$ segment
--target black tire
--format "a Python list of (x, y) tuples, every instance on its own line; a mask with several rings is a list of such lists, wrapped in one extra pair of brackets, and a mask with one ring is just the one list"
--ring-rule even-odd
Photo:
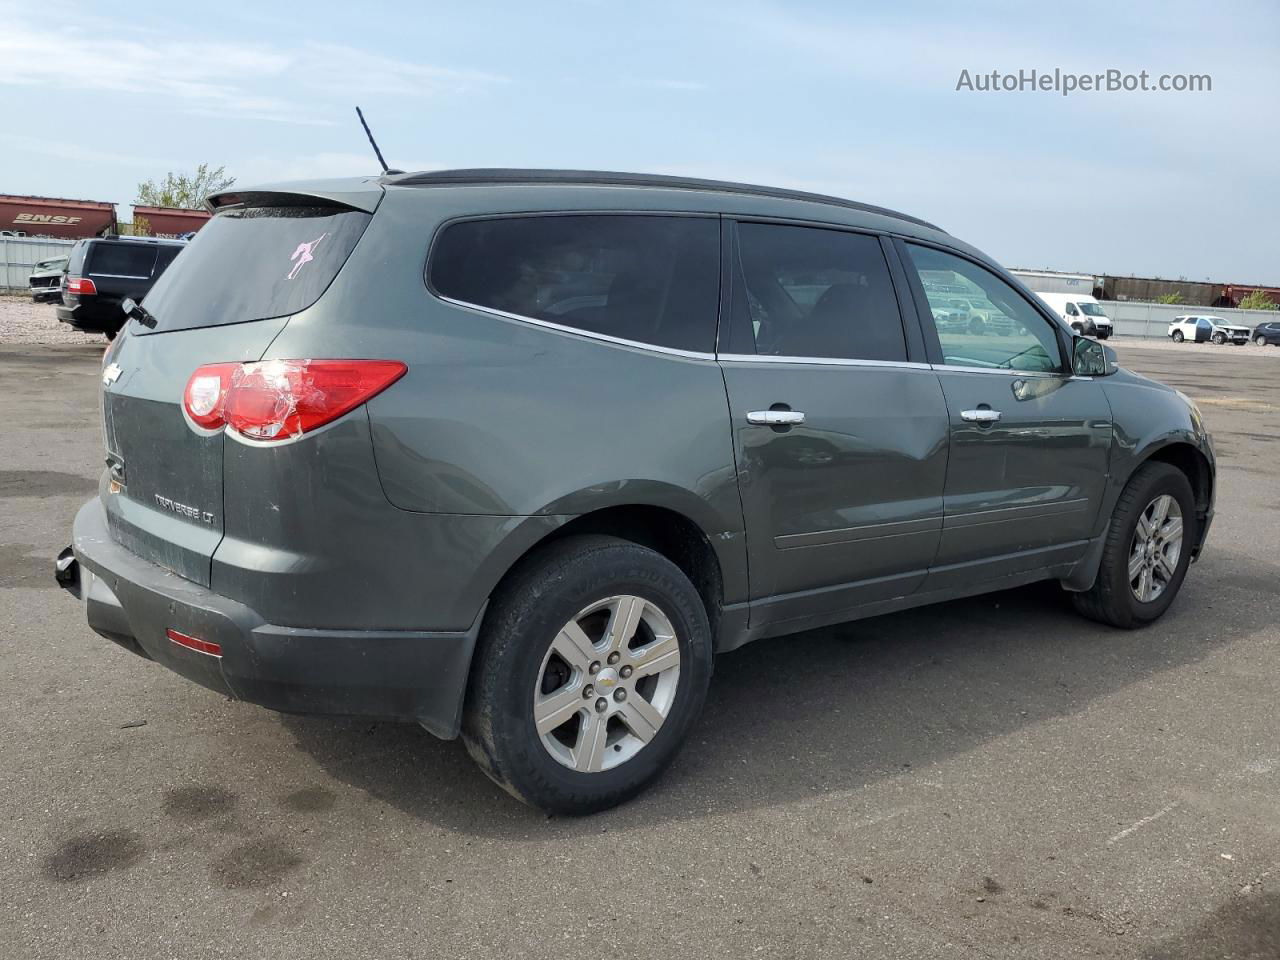
[(969, 321), (968, 328), (969, 334), (977, 336), (985, 335), (986, 324), (984, 320), (980, 318), (974, 318)]
[(1256, 345), (1260, 347), (1265, 346), (1267, 342), (1265, 337), (1261, 336), (1257, 336), (1254, 341)]
[(1226, 343), (1226, 338), (1224, 334), (1219, 332), (1212, 334), (1211, 341), (1216, 345), (1222, 345)]
[[(491, 601), (476, 650), (461, 733), (469, 752), (490, 778), (521, 801), (555, 814), (581, 815), (603, 810), (632, 798), (652, 783), (673, 759), (704, 705), (712, 670), (712, 640), (706, 610), (696, 588), (678, 567), (656, 552), (630, 542), (604, 536), (574, 536), (535, 551), (512, 572)], [(547, 652), (562, 628), (595, 601), (619, 595), (637, 596), (656, 605), (675, 630), (680, 654), (679, 674), (668, 713), (654, 736), (630, 758), (611, 768), (592, 773), (578, 772), (555, 759), (541, 740), (533, 720), (534, 694)]]
[[(1164, 614), (1175, 598), (1185, 577), (1198, 530), (1193, 491), (1186, 475), (1176, 467), (1160, 462), (1148, 462), (1139, 468), (1130, 479), (1118, 501), (1109, 527), (1097, 578), (1090, 590), (1071, 594), (1077, 611), (1088, 618), (1117, 627), (1131, 629), (1149, 624)], [(1182, 545), (1174, 575), (1159, 596), (1149, 602), (1141, 602), (1131, 589), (1128, 574), (1129, 556), (1139, 518), (1155, 498), (1165, 494), (1173, 496), (1181, 510), (1184, 524)]]
[(1175, 330), (1172, 335), (1172, 338), (1175, 343), (1182, 343), (1186, 337), (1181, 330)]

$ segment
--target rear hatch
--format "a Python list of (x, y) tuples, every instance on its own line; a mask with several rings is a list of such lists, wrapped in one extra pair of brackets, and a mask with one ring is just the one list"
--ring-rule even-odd
[(183, 392), (192, 373), (203, 364), (258, 360), (291, 316), (315, 303), (338, 273), (366, 228), (376, 201), (363, 211), (310, 196), (256, 193), (216, 213), (144, 298), (142, 314), (135, 316), (104, 358), (103, 413), (108, 469), (102, 491), (112, 537), (133, 552), (189, 580), (208, 586), (212, 556), (223, 536), (225, 433), (198, 430), (183, 409)]

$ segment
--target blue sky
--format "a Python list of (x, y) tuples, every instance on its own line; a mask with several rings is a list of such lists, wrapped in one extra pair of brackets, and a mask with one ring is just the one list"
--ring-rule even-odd
[[(1272, 0), (1232, 4), (1059, 2), (1035, 12), (1016, 2), (910, 3), (619, 2), (404, 4), (334, 2), (90, 3), (0, 1), (0, 191), (132, 202), (139, 180), (206, 161), (227, 167), (242, 183), (373, 172), (376, 166), (354, 118), (353, 104), (363, 105), (391, 165), (401, 167), (554, 166), (680, 173), (811, 189), (890, 206), (929, 219), (1013, 266), (1280, 284), (1280, 6)], [(959, 73), (1030, 70), (1209, 73), (1211, 93), (957, 93)]]

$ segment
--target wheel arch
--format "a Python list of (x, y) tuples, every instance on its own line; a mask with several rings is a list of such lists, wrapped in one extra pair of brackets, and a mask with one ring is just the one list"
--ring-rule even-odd
[(576, 534), (608, 535), (651, 548), (674, 563), (689, 577), (704, 602), (713, 636), (717, 636), (724, 608), (741, 604), (747, 598), (746, 540), (739, 518), (724, 518), (705, 498), (655, 482), (629, 481), (571, 494), (548, 505), (538, 515), (522, 518), (508, 533), (499, 548), (492, 552), (479, 572), (475, 600), (490, 598), (524, 560), (546, 545)]
[[(1201, 530), (1213, 502), (1214, 486), (1214, 472), (1209, 459), (1195, 443), (1179, 439), (1170, 439), (1165, 442), (1146, 449), (1139, 455), (1125, 480), (1126, 485), (1135, 472), (1148, 462), (1162, 462), (1175, 467), (1186, 475), (1191, 485), (1195, 498), (1197, 517)], [(1193, 547), (1193, 556), (1199, 552), (1201, 537)]]
[(1060, 582), (1070, 592), (1083, 592), (1091, 588), (1097, 576), (1112, 515), (1120, 495), (1139, 469), (1149, 462), (1161, 462), (1176, 467), (1188, 477), (1195, 498), (1197, 522), (1197, 537), (1192, 546), (1192, 559), (1197, 557), (1203, 545), (1207, 529), (1206, 522), (1211, 513), (1214, 493), (1214, 469), (1210, 459), (1195, 441), (1180, 434), (1165, 437), (1137, 450), (1127, 464), (1127, 470), (1112, 484), (1102, 512), (1102, 526), (1072, 573)]

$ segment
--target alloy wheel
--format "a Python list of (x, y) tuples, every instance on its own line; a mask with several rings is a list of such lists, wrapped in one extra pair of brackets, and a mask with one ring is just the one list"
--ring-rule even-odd
[(1134, 595), (1140, 602), (1147, 603), (1154, 601), (1166, 590), (1174, 577), (1182, 549), (1184, 530), (1182, 511), (1176, 499), (1168, 494), (1162, 494), (1151, 501), (1139, 516), (1131, 547), (1128, 568), (1129, 583)]
[(597, 773), (627, 762), (652, 741), (672, 710), (679, 681), (681, 648), (669, 618), (652, 601), (629, 595), (608, 598), (589, 605), (561, 628), (544, 656), (534, 691), (533, 717), (538, 737), (549, 754), (561, 764), (580, 773)]

